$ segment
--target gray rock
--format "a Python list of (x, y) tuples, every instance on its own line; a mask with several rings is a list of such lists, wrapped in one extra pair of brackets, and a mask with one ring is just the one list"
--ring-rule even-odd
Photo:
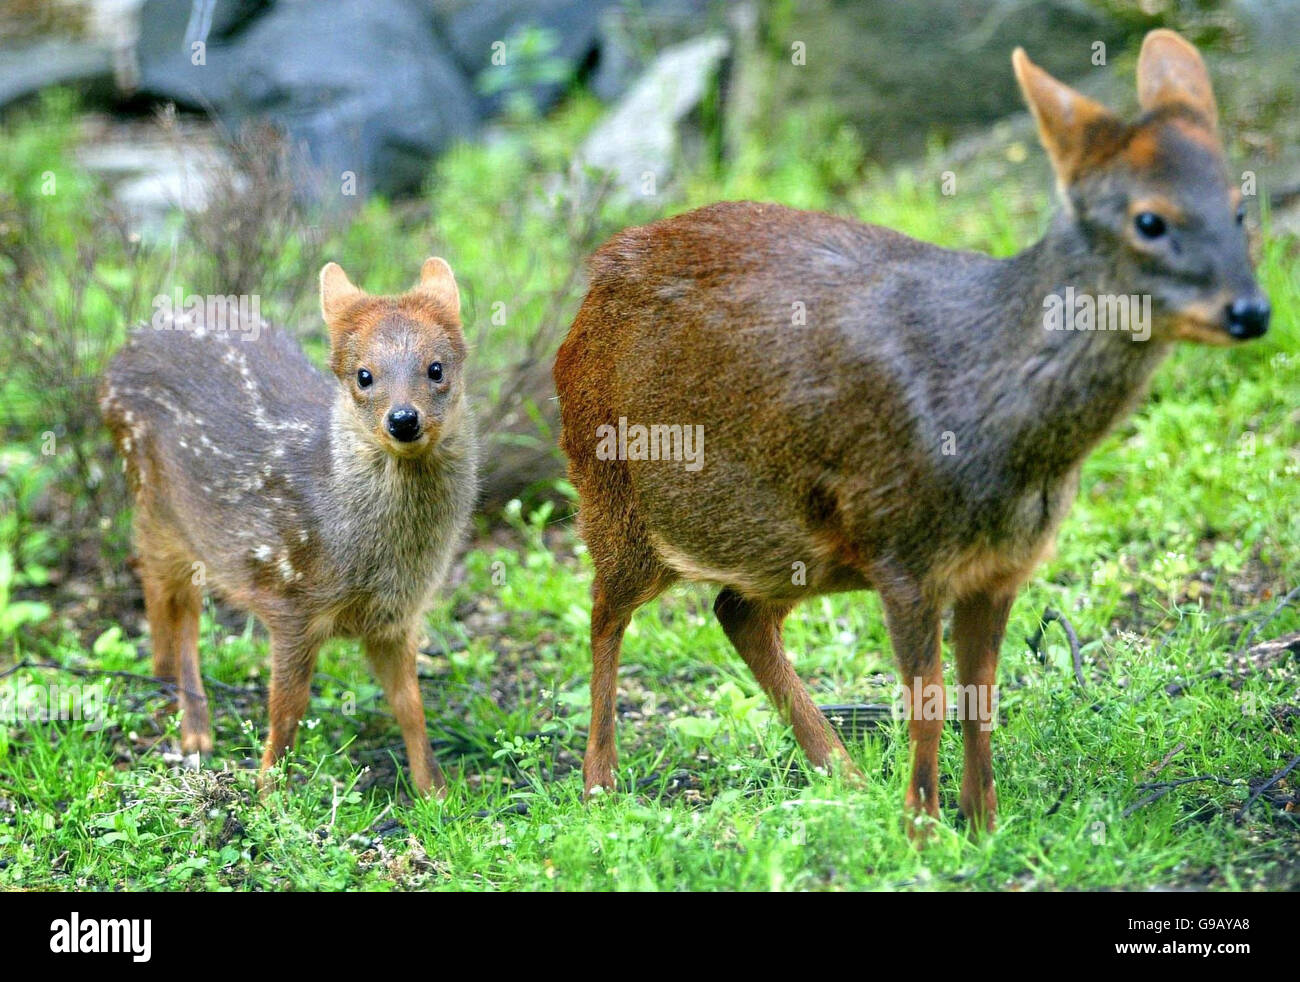
[[(155, 41), (140, 50), (140, 88), (147, 94), (210, 111), (229, 125), (264, 116), (284, 128), (293, 146), (303, 149), (320, 187), (334, 194), (354, 190), (358, 199), (373, 191), (395, 193), (419, 189), (433, 158), (455, 140), (473, 135), (480, 122), (477, 100), (461, 72), (441, 44), (427, 7), (413, 0), (282, 0), (246, 23), (232, 18), (229, 33), (208, 42), (201, 64), (195, 64), (183, 26), (172, 10), (168, 24), (170, 42)], [(141, 38), (151, 31), (148, 5), (142, 17)], [(345, 173), (354, 175), (355, 188), (344, 188)]]
[(598, 59), (589, 80), (593, 93), (604, 102), (613, 102), (626, 93), (660, 50), (723, 27), (721, 7), (710, 0), (645, 0), (640, 3), (619, 3), (607, 7), (601, 15), (598, 43)]
[(850, 4), (794, 5), (774, 41), (787, 56), (773, 67), (778, 100), (788, 105), (830, 105), (854, 125), (869, 153), (890, 161), (923, 153), (929, 138), (949, 139), (978, 129), (1024, 106), (1009, 63), (1012, 49), (1021, 44), (1032, 59), (1060, 79), (1078, 85), (1093, 75), (1113, 73), (1110, 67), (1092, 65), (1092, 44), (1102, 41), (1110, 59), (1124, 47), (1126, 27), (1100, 5), (1078, 0), (933, 0), (921, 6), (890, 0), (857, 0)]
[(188, 121), (178, 124), (177, 132), (170, 134), (148, 121), (111, 121), (106, 118), (94, 126), (76, 152), (78, 164), (103, 181), (134, 229), (149, 241), (163, 241), (169, 234), (169, 219), (174, 211), (203, 211), (211, 199), (215, 175), (229, 170), (231, 164), (213, 127), (204, 121)]
[[(602, 14), (611, 6), (611, 0), (435, 0), (434, 7), (438, 21), (462, 70), (476, 83), (498, 67), (492, 64), (493, 43), (505, 41), (507, 60), (510, 56), (509, 41), (528, 26), (548, 31), (556, 43), (550, 57), (563, 64), (567, 70), (563, 78), (525, 86), (534, 106), (542, 112), (554, 105), (562, 95), (565, 88), (597, 48)], [(501, 109), (504, 97), (501, 93), (482, 94), (484, 113), (493, 114)]]
[(629, 195), (644, 194), (647, 175), (653, 175), (656, 190), (670, 173), (679, 150), (679, 125), (701, 101), (731, 47), (723, 36), (706, 36), (663, 50), (630, 91), (592, 131), (579, 152), (580, 162), (612, 173), (617, 187)]
[(31, 95), (44, 88), (57, 85), (70, 85), (91, 93), (111, 94), (113, 90), (113, 58), (111, 50), (106, 46), (56, 40), (41, 42), (17, 48), (0, 50), (0, 105), (5, 105)]

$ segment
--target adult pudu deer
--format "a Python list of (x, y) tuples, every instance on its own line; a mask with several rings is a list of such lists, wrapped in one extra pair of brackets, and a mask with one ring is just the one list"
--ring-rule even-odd
[(209, 713), (199, 668), (198, 636), (202, 586), (208, 585), (235, 607), (254, 612), (271, 632), (270, 730), (262, 763), (264, 773), (291, 747), (308, 704), (314, 666), (321, 643), (335, 636), (360, 638), (403, 731), (413, 786), (422, 793), (446, 787), (428, 741), (415, 661), (421, 620), (464, 532), (476, 494), (476, 442), (464, 395), (466, 349), (459, 318), (459, 294), (452, 272), (442, 259), (428, 259), (415, 289), (397, 297), (370, 296), (353, 286), (338, 264), (326, 264), (320, 277), (321, 307), (331, 338), (331, 380), (316, 370), (286, 334), (257, 325), (215, 326), (183, 320), (135, 333), (104, 374), (100, 403), (126, 464), (135, 503), (135, 536), (157, 676), (178, 681), (183, 751), (190, 753), (212, 750)]
[[(714, 610), (727, 636), (789, 722), (814, 766), (849, 760), (783, 653), (781, 624), (798, 601), (820, 594), (869, 588), (879, 592), (909, 707), (935, 706), (909, 718), (912, 771), (905, 804), (909, 814), (938, 816), (937, 757), (942, 729), (941, 617), (949, 607), (959, 683), (985, 693), (995, 685), (999, 648), (1016, 589), (1045, 556), (1075, 495), (1081, 464), (1093, 447), (1138, 401), (1153, 371), (1178, 339), (1225, 345), (1264, 334), (1270, 314), (1249, 262), (1240, 196), (1227, 171), (1208, 74), (1195, 48), (1171, 31), (1147, 35), (1137, 69), (1141, 117), (1131, 124), (1046, 74), (1017, 49), (1012, 64), (1058, 178), (1062, 207), (1042, 241), (1008, 260), (941, 249), (887, 229), (772, 205), (726, 202), (619, 234), (594, 254), (590, 289), (555, 363), (566, 453), (595, 572), (592, 594), (592, 720), (584, 766), (585, 789), (614, 788), (616, 675), (623, 633), (634, 611), (681, 577), (721, 584)], [(965, 718), (961, 808), (974, 827), (992, 827), (996, 805), (988, 719)], [(604, 427), (697, 426), (707, 442), (697, 468), (635, 452), (609, 454)], [(1046, 316), (1068, 297), (1139, 299), (1127, 327)]]

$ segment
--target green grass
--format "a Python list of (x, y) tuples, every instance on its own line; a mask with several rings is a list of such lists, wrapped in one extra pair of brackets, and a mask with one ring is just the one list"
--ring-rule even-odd
[[(260, 801), (252, 770), (266, 727), (267, 648), (263, 632), (241, 619), (204, 617), (202, 660), (215, 710), (217, 756), (196, 773), (176, 758), (177, 719), (156, 719), (158, 689), (132, 675), (148, 675), (148, 642), (134, 643), (140, 612), (104, 621), (88, 641), (65, 621), (40, 635), (24, 629), (51, 612), (31, 608), (58, 540), (49, 528), (33, 543), (13, 516), (39, 514), (48, 464), (21, 438), (0, 449), (14, 510), (0, 518), (0, 552), (20, 559), (0, 568), (0, 648), (13, 659), (49, 660), (65, 670), (22, 669), (0, 683), (91, 683), (111, 671), (108, 723), (0, 723), (0, 888), (585, 890), (1276, 888), (1300, 888), (1300, 820), (1282, 809), (1298, 775), (1238, 814), (1251, 789), (1297, 753), (1298, 662), (1287, 652), (1243, 672), (1231, 652), (1300, 580), (1300, 357), (1296, 354), (1300, 251), (1295, 240), (1266, 240), (1261, 275), (1278, 314), (1266, 340), (1231, 351), (1183, 348), (1159, 372), (1150, 399), (1086, 464), (1080, 498), (1061, 532), (1058, 555), (1033, 578), (1014, 606), (1000, 664), (1001, 722), (993, 738), (1001, 807), (998, 832), (973, 841), (956, 814), (961, 735), (947, 730), (941, 748), (943, 825), (923, 853), (909, 845), (900, 817), (908, 763), (904, 723), (890, 722), (850, 746), (869, 781), (860, 789), (811, 771), (711, 616), (709, 590), (681, 587), (640, 611), (627, 634), (620, 684), (620, 793), (582, 803), (580, 767), (587, 717), (589, 563), (563, 510), (508, 514), (507, 528), (481, 537), (463, 559), (464, 578), (432, 614), (421, 672), (432, 737), (453, 784), (446, 802), (411, 800), (398, 730), (354, 643), (335, 642), (324, 651), (287, 790)], [(1047, 217), (1047, 196), (1025, 179), (1014, 187), (969, 187), (953, 199), (908, 176), (860, 176), (860, 155), (846, 135), (821, 141), (786, 121), (786, 150), (744, 153), (725, 173), (692, 173), (663, 212), (726, 197), (754, 196), (856, 214), (947, 244), (1005, 253), (1030, 241)], [(564, 251), (547, 238), (545, 212), (519, 219), (538, 244), (474, 231), (538, 183), (591, 114), (580, 101), (533, 143), (529, 161), (494, 148), (462, 150), (446, 160), (432, 198), (449, 257), (472, 285), (481, 357), (492, 363), (486, 317), (494, 296), (526, 297), (506, 331), (519, 340)], [(867, 594), (811, 600), (789, 618), (786, 638), (796, 666), (821, 703), (882, 702), (892, 698), (892, 663), (878, 600)], [(401, 286), (430, 241), (376, 201), (343, 234), (337, 248), (380, 289)], [(1043, 662), (1024, 643), (1048, 605), (1066, 613), (1083, 639), (1087, 690), (1075, 684), (1063, 635), (1050, 627)], [(1300, 613), (1286, 607), (1261, 628), (1257, 641), (1300, 629)], [(1202, 776), (1143, 806), (1144, 783)], [(610, 210), (610, 224), (637, 216)]]

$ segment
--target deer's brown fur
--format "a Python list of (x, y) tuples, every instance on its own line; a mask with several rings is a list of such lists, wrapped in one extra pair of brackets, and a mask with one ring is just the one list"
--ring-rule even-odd
[[(592, 720), (584, 769), (586, 790), (614, 787), (616, 674), (623, 631), (634, 611), (680, 578), (720, 583), (715, 612), (729, 638), (788, 719), (813, 764), (848, 758), (784, 656), (780, 625), (796, 603), (814, 595), (869, 588), (880, 594), (902, 681), (915, 696), (941, 683), (941, 617), (953, 608), (952, 636), (961, 684), (992, 687), (1009, 608), (1019, 586), (1048, 552), (1076, 492), (1081, 464), (1098, 442), (1140, 400), (1150, 375), (1178, 338), (1229, 344), (1228, 303), (1244, 297), (1268, 318), (1250, 267), (1204, 65), (1192, 47), (1170, 31), (1149, 34), (1138, 67), (1143, 116), (1129, 124), (1049, 76), (1016, 50), (1013, 65), (1059, 179), (1063, 207), (1040, 242), (1008, 260), (943, 249), (881, 227), (770, 204), (721, 203), (616, 235), (590, 261), (590, 289), (555, 363), (565, 449), (595, 572), (592, 594)], [(1146, 341), (1125, 333), (1044, 330), (1044, 298), (1069, 287), (1081, 294), (1150, 294), (1154, 315)], [(693, 472), (672, 461), (601, 459), (599, 431), (619, 422), (702, 426), (704, 466)], [(996, 804), (988, 729), (967, 720), (961, 806), (976, 826), (991, 825)], [(906, 798), (907, 811), (936, 817), (940, 716), (911, 718), (912, 775)], [(1166, 241), (1146, 241), (1135, 228), (1132, 206), (1170, 208)]]

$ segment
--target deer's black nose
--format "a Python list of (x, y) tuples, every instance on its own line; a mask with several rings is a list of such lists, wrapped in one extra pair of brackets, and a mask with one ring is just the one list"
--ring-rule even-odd
[(386, 420), (386, 427), (389, 433), (397, 440), (404, 442), (414, 441), (420, 434), (420, 423), (418, 411), (409, 407), (400, 407), (391, 410), (388, 414)]
[(1230, 304), (1227, 309), (1228, 330), (1233, 339), (1246, 340), (1259, 337), (1267, 332), (1271, 311), (1267, 298), (1260, 296), (1239, 297)]

